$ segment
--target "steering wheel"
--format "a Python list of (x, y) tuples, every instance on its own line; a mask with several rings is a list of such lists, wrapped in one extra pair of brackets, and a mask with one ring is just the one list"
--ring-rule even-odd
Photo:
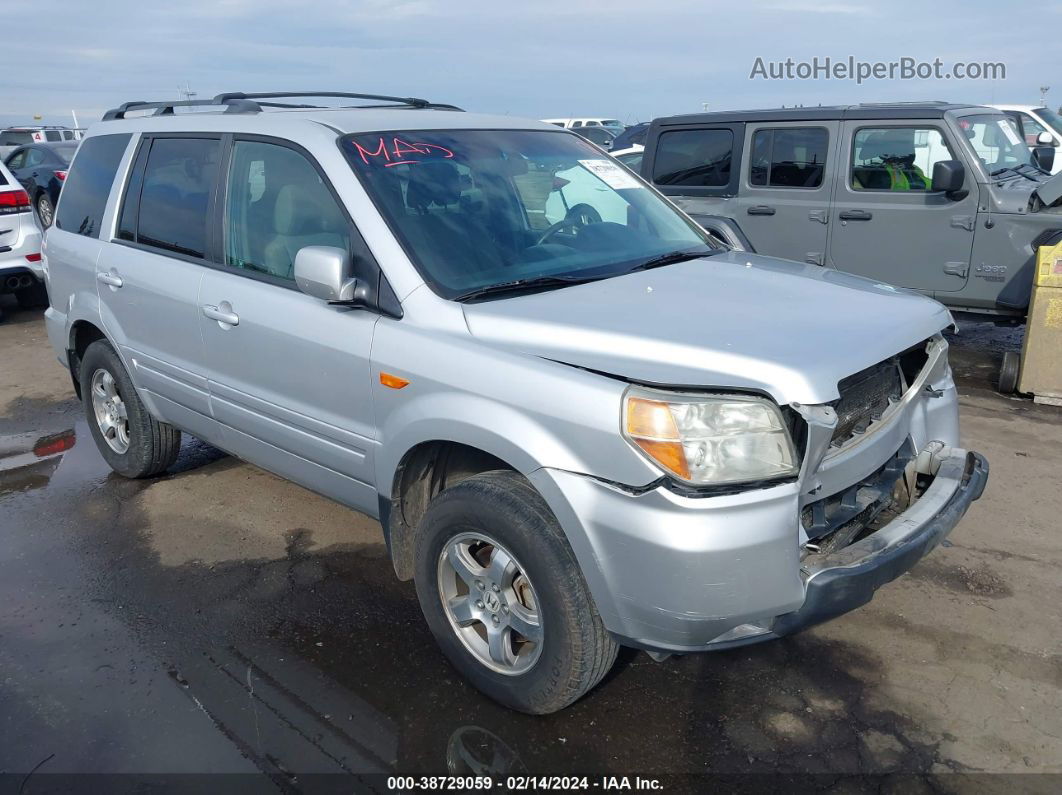
[(558, 233), (570, 229), (573, 234), (577, 234), (579, 229), (602, 221), (600, 214), (593, 206), (585, 203), (578, 203), (570, 208), (562, 220), (550, 226), (539, 238), (536, 245), (541, 245), (548, 242)]

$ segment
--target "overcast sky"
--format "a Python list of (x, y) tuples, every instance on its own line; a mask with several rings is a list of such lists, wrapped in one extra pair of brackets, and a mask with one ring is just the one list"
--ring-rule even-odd
[[(277, 0), (50, 0), (46, 3), (0, 0), (0, 19), (42, 16), (45, 26), (6, 27), (4, 76), (0, 79), (0, 124), (31, 123), (36, 114), (46, 123), (68, 123), (74, 109), (83, 127), (123, 100), (174, 99), (185, 83), (202, 98), (222, 91), (345, 90), (420, 96), (474, 110), (533, 116), (605, 115), (631, 122), (674, 113), (741, 108), (941, 98), (952, 101), (1038, 103), (1040, 85), (1053, 83), (1054, 40), (1062, 15), (1055, 3), (1020, 5), (999, 0), (775, 1), (653, 0), (526, 0), (520, 3), (478, 0), (369, 0), (323, 3)], [(757, 56), (769, 60), (851, 57), (867, 61), (940, 58), (945, 62), (1001, 61), (1006, 64), (1006, 80), (853, 81), (819, 80), (766, 81), (748, 79)], [(1062, 74), (1046, 100), (1054, 108), (1062, 102)]]

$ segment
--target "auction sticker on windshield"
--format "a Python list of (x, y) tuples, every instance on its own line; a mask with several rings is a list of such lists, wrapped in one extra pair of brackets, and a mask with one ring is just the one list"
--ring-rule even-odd
[(612, 188), (617, 190), (642, 187), (640, 182), (615, 163), (602, 159), (589, 159), (587, 160), (579, 160), (580, 164)]
[(1020, 137), (1009, 120), (1005, 119), (1001, 119), (996, 122), (1011, 145), (1018, 145), (1021, 141)]

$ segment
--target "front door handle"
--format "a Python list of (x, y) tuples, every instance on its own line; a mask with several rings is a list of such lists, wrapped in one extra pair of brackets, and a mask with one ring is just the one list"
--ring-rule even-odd
[(776, 208), (764, 205), (758, 205), (756, 206), (752, 206), (747, 209), (747, 214), (752, 215), (773, 216), (776, 212)]
[(239, 323), (239, 316), (233, 312), (230, 304), (226, 301), (218, 305), (204, 305), (201, 307), (203, 315), (208, 318), (228, 326), (237, 326)]
[(872, 213), (864, 210), (854, 209), (856, 210), (851, 210), (843, 211), (839, 214), (839, 218), (846, 221), (851, 220), (872, 220)]
[(101, 272), (97, 273), (97, 280), (102, 283), (116, 289), (122, 287), (124, 283), (122, 278), (113, 270), (109, 272)]

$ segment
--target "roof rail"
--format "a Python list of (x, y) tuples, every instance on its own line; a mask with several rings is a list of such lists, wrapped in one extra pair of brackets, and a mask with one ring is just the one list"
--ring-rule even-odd
[(858, 107), (881, 107), (904, 106), (924, 106), (928, 105), (945, 106), (954, 104), (946, 101), (936, 100), (922, 100), (920, 101), (903, 101), (887, 102), (859, 103)]
[(127, 102), (118, 107), (107, 111), (103, 117), (102, 121), (124, 119), (127, 112), (156, 109), (154, 115), (173, 115), (175, 107), (208, 106), (225, 106), (225, 113), (255, 113), (260, 112), (261, 108), (257, 103), (249, 101), (229, 101), (219, 102), (215, 98), (207, 100), (189, 100), (156, 102), (134, 101)]
[[(259, 113), (265, 107), (296, 109), (306, 109), (322, 107), (317, 105), (258, 101), (283, 98), (320, 97), (374, 100), (395, 104), (372, 106), (368, 107), (408, 107), (416, 109), (462, 110), (452, 105), (432, 102), (420, 98), (358, 93), (325, 91), (321, 92), (274, 92), (254, 93), (232, 92), (219, 94), (210, 99), (161, 102), (132, 101), (107, 111), (102, 120), (124, 119), (127, 112), (154, 109), (154, 115), (173, 115), (176, 107), (202, 107), (209, 106), (224, 107), (224, 113)], [(354, 108), (367, 106), (346, 106)]]

